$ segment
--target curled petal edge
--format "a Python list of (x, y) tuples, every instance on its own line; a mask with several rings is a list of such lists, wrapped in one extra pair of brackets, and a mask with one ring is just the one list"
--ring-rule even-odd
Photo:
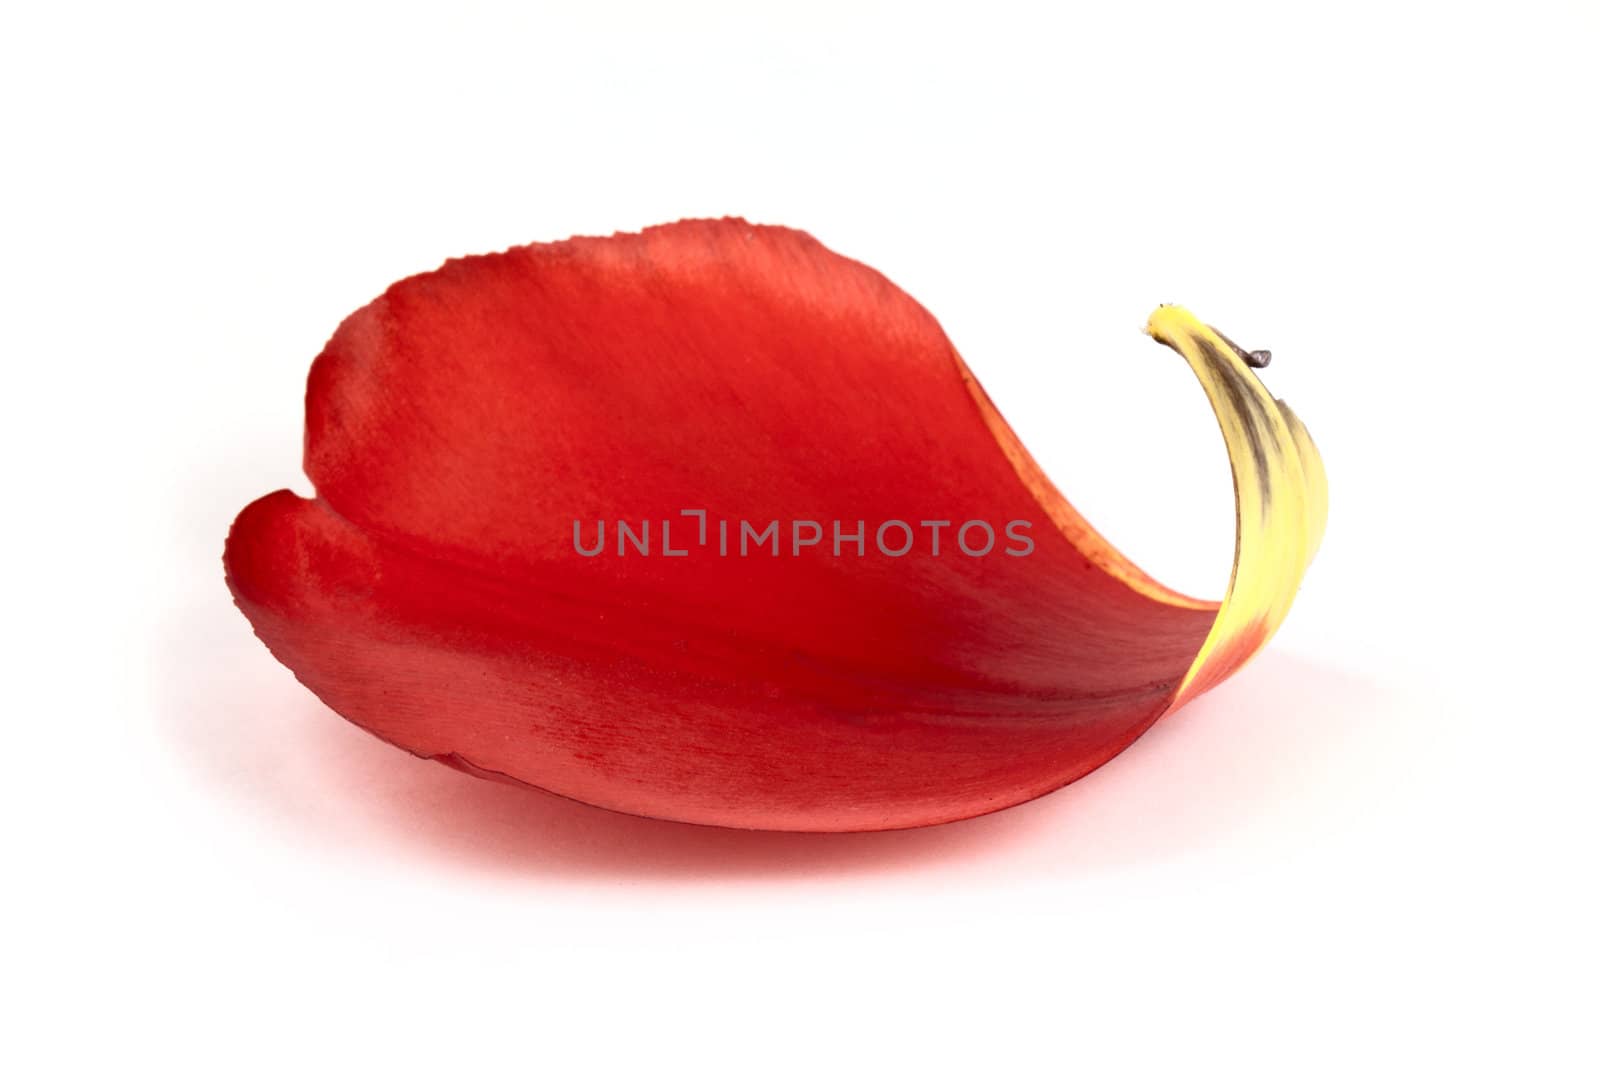
[(1263, 648), (1285, 619), (1326, 528), (1328, 502), (1326, 474), (1321, 456), (1302, 422), (1285, 403), (1272, 396), (1257, 378), (1239, 347), (1182, 307), (1165, 304), (1150, 316), (1145, 332), (1184, 357), (1205, 390), (1221, 427), (1232, 469), (1236, 506), (1235, 552), (1230, 581), (1211, 628), (1195, 660), (1173, 696), (1169, 712), (1226, 679)]

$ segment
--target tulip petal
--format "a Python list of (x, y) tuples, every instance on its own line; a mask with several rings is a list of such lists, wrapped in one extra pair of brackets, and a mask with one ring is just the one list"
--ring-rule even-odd
[[(882, 829), (947, 821), (1005, 807), (1055, 789), (1109, 760), (1167, 710), (1234, 671), (1277, 627), (1309, 559), (1326, 499), (1310, 439), (1217, 336), (1174, 308), (1156, 313), (1150, 331), (1185, 354), (1212, 398), (1234, 465), (1241, 520), (1234, 577), (1223, 606), (1178, 595), (1143, 574), (1093, 531), (1038, 470), (928, 313), (880, 275), (796, 231), (717, 219), (471, 257), (402, 282), (345, 321), (313, 367), (308, 389), (306, 466), (319, 498), (276, 492), (247, 507), (231, 530), (224, 560), (235, 600), (273, 653), (340, 715), (417, 755), (623, 811), (719, 825), (802, 830)], [(652, 523), (652, 551), (577, 552), (574, 524)], [(1027, 531), (1030, 551), (970, 553), (958, 527), (975, 521)], [(899, 522), (922, 540), (916, 551), (886, 555), (874, 534)], [(780, 523), (781, 551), (741, 551), (740, 533)], [(792, 522), (816, 523), (824, 544), (803, 549), (789, 535)], [(720, 552), (720, 522), (731, 523), (730, 552)]]

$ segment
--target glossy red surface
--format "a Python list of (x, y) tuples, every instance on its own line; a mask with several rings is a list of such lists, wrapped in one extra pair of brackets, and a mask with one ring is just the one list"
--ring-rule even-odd
[[(245, 508), (229, 536), (224, 563), (237, 602), (273, 653), (339, 714), (413, 753), (623, 811), (721, 825), (802, 830), (859, 830), (937, 823), (1005, 807), (1060, 787), (1117, 754), (1160, 715), (1210, 629), (1212, 611), (1150, 596), (1097, 563), (1110, 549), (1092, 535), (1051, 520), (1049, 485), (1030, 484), (996, 438), (997, 419), (932, 316), (886, 279), (796, 231), (726, 220), (681, 223), (614, 238), (578, 239), (460, 260), (399, 283), (343, 323), (312, 368), (307, 399), (306, 468), (320, 495), (311, 501), (278, 491)], [(956, 528), (976, 519), (996, 530), (995, 548), (979, 557), (961, 551)], [(880, 550), (873, 533), (892, 519), (911, 528), (913, 549), (897, 557)], [(776, 519), (783, 540), (739, 554), (739, 521), (759, 531)], [(618, 544), (616, 521), (650, 525), (650, 554)], [(821, 543), (795, 549), (793, 522), (817, 522)], [(588, 550), (603, 519), (608, 540), (593, 557), (575, 551), (574, 521)], [(1034, 546), (1025, 556), (1004, 531), (1015, 521)], [(865, 542), (833, 545), (833, 521)], [(937, 556), (925, 522), (946, 522)], [(719, 519), (730, 522), (729, 554), (719, 551)], [(889, 526), (885, 544), (898, 550), (905, 534)]]

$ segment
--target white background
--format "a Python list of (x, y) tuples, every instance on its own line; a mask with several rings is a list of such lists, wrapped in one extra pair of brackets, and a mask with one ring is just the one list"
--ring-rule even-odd
[[(755, 1063), (1596, 1062), (1594, 575), (1591, 511), (1597, 315), (1596, 5), (1574, 3), (1114, 4), (1024, 7), (845, 4), (434, 9), (139, 4), (9, 10), (0, 24), (6, 599), (5, 1045), (10, 1062), (332, 1062)], [(652, 823), (483, 783), (389, 749), (320, 707), (258, 644), (227, 598), (218, 557), (229, 520), (250, 499), (283, 485), (310, 492), (298, 468), (304, 371), (338, 321), (393, 280), (466, 252), (722, 213), (796, 226), (884, 271), (934, 311), (1045, 468), (1089, 519), (1160, 577), (1196, 593), (1220, 593), (1231, 549), (1232, 507), (1222, 446), (1199, 389), (1179, 360), (1138, 333), (1150, 307), (1176, 300), (1276, 358), (1265, 379), (1312, 427), (1330, 467), (1333, 522), (1293, 615), (1268, 653), (1088, 780), (1020, 809), (936, 830), (844, 837), (762, 835)]]

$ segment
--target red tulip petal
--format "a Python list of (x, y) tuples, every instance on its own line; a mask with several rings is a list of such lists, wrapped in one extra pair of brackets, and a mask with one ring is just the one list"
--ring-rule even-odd
[[(1166, 709), (1187, 677), (1196, 692), (1250, 655), (1277, 624), (1228, 640), (1205, 680), (1191, 675), (1218, 608), (1162, 589), (1096, 536), (1041, 475), (925, 310), (883, 278), (795, 231), (725, 221), (684, 223), (606, 239), (580, 239), (456, 261), (400, 283), (344, 322), (312, 369), (307, 404), (307, 470), (322, 496), (311, 502), (280, 491), (249, 506), (231, 531), (225, 561), (236, 600), (274, 654), (333, 709), (396, 745), (486, 776), (509, 778), (610, 808), (690, 821), (766, 828), (844, 830), (919, 825), (981, 814), (1052, 790), (1110, 759)], [(982, 557), (965, 554), (947, 526), (935, 557), (927, 521), (990, 523), (998, 544)], [(739, 521), (782, 524), (781, 555), (738, 554)], [(920, 548), (896, 558), (875, 549), (873, 532), (890, 519), (909, 524)], [(651, 523), (651, 554), (616, 554), (614, 520)], [(614, 539), (593, 558), (575, 552), (573, 523), (606, 520)], [(823, 544), (793, 552), (790, 522), (820, 523)], [(1007, 522), (1029, 522), (1030, 555), (1005, 555)], [(867, 542), (831, 552), (834, 520)], [(718, 519), (731, 522), (730, 555), (718, 552)], [(685, 508), (707, 512), (706, 544)], [(662, 519), (671, 523), (673, 556), (664, 555)]]

